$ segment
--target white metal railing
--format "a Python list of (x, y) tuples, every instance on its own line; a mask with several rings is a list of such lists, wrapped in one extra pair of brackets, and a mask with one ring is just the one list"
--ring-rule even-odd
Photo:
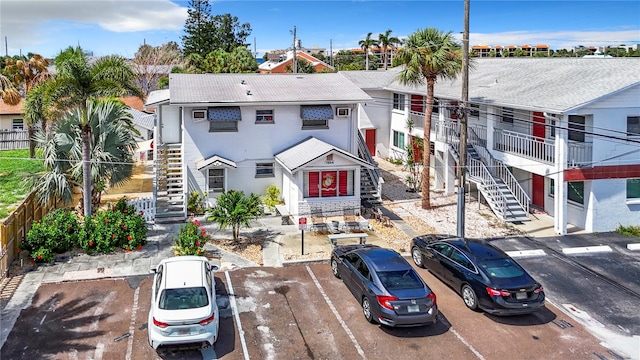
[(155, 219), (156, 205), (155, 198), (152, 197), (148, 198), (140, 198), (127, 200), (129, 204), (135, 206), (136, 212), (140, 214), (147, 222), (153, 222)]
[(495, 213), (504, 219), (505, 217), (507, 205), (507, 200), (501, 190), (499, 185), (495, 180), (483, 162), (469, 157), (467, 167), (467, 173), (470, 177), (474, 177), (480, 184), (480, 190), (486, 193), (485, 197), (489, 202)]
[[(426, 113), (411, 110), (407, 113), (409, 114), (409, 119), (412, 120), (414, 129), (415, 128), (419, 128), (423, 130), (424, 132), (424, 125)], [(435, 130), (435, 123), (439, 121), (439, 114), (437, 113), (433, 113), (431, 117), (431, 131)]]
[[(516, 154), (523, 157), (549, 164), (555, 164), (555, 142), (551, 139), (545, 139), (526, 134), (500, 129), (494, 129), (494, 141), (493, 148), (496, 150)], [(593, 144), (590, 142), (578, 142), (570, 141), (568, 145), (567, 166), (574, 166), (592, 163)]]
[(516, 154), (522, 157), (550, 164), (554, 164), (555, 158), (554, 148), (555, 149), (553, 140), (541, 138), (526, 134), (500, 129), (494, 129), (494, 139), (493, 148), (496, 150)]

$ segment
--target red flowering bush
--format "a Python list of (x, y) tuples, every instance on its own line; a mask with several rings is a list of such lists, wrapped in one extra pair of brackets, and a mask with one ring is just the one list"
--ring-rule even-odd
[(29, 251), (29, 256), (37, 262), (48, 262), (53, 260), (53, 253), (63, 253), (70, 250), (77, 245), (79, 224), (74, 213), (65, 209), (55, 209), (45, 215), (41, 221), (34, 222), (25, 239), (20, 245), (20, 249)]
[(204, 253), (203, 246), (210, 240), (210, 236), (202, 226), (198, 220), (191, 217), (188, 222), (181, 225), (178, 236), (174, 238), (175, 243), (174, 250), (175, 255), (179, 256), (186, 255), (203, 255)]

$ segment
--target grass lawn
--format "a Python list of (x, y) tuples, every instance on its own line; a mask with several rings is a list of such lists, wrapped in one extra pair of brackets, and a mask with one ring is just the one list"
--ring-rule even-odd
[(44, 170), (41, 159), (29, 159), (29, 149), (21, 150), (4, 150), (0, 151), (0, 219), (7, 217), (16, 207), (19, 202), (25, 198), (30, 192), (26, 181), (30, 175)]

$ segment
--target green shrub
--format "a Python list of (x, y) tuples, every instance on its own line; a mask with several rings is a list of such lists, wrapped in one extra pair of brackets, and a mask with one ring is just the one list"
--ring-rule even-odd
[(620, 234), (625, 236), (634, 237), (640, 237), (640, 226), (625, 226), (619, 225), (617, 229), (615, 231)]
[(178, 236), (174, 238), (175, 243), (174, 250), (175, 255), (179, 256), (188, 255), (200, 255), (204, 254), (203, 248), (206, 243), (210, 239), (210, 235), (205, 230), (197, 219), (190, 218), (190, 220), (186, 223), (181, 225)]
[(189, 195), (187, 201), (187, 209), (188, 213), (193, 214), (204, 214), (205, 210), (205, 205), (206, 195), (197, 191), (192, 191)]
[(146, 244), (146, 236), (147, 232), (146, 223), (143, 217), (137, 213), (134, 206), (127, 204), (126, 199), (123, 198), (110, 209), (99, 211), (93, 215), (90, 221), (86, 221), (82, 234), (80, 245), (86, 253), (90, 253), (94, 252), (105, 253), (112, 252), (117, 248), (121, 248), (127, 251), (138, 249), (142, 249), (142, 246)]
[(280, 204), (280, 190), (277, 186), (273, 185), (269, 185), (266, 190), (266, 194), (263, 198), (262, 201), (265, 206), (267, 206), (270, 211), (273, 211), (275, 206), (279, 204)]
[(21, 243), (20, 248), (29, 251), (32, 258), (37, 262), (48, 262), (52, 260), (54, 253), (63, 253), (72, 249), (78, 244), (78, 240), (79, 224), (76, 216), (72, 211), (65, 209), (55, 209), (45, 215), (41, 221), (34, 222), (24, 241)]

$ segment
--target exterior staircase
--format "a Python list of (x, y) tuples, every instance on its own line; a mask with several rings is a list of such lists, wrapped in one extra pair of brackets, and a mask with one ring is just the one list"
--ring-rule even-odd
[(184, 192), (185, 178), (182, 169), (182, 161), (181, 144), (162, 144), (157, 150), (156, 171), (156, 175), (154, 179), (154, 193), (156, 201), (156, 209), (155, 220), (157, 223), (185, 221), (186, 217), (186, 201)]
[[(467, 179), (477, 184), (479, 190), (496, 216), (507, 222), (516, 222), (529, 221), (529, 211), (530, 199), (508, 168), (502, 162), (495, 159), (486, 148), (486, 140), (479, 138), (472, 127), (468, 127), (467, 162)], [(459, 133), (456, 127), (450, 125), (447, 129), (447, 136), (451, 152), (456, 160), (459, 161)]]
[(366, 145), (364, 138), (358, 130), (358, 157), (375, 166), (374, 170), (362, 166), (360, 174), (361, 174), (360, 184), (361, 190), (361, 202), (370, 206), (375, 207), (382, 205), (381, 188), (384, 179), (381, 177), (377, 162), (375, 162)]

